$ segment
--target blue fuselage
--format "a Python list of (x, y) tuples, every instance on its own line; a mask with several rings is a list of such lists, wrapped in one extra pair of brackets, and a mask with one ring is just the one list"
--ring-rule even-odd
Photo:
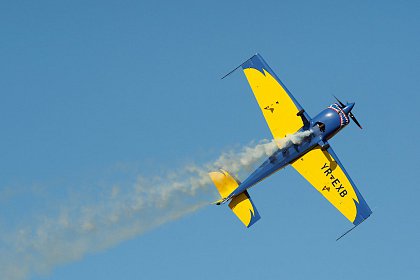
[(328, 145), (327, 140), (332, 137), (348, 124), (350, 119), (348, 115), (353, 107), (354, 103), (348, 104), (346, 107), (342, 108), (336, 103), (330, 106), (308, 121), (308, 125), (301, 128), (298, 132), (310, 130), (311, 134), (305, 138), (303, 140), (300, 144), (295, 144), (277, 150), (266, 160), (244, 181), (228, 196), (231, 197), (238, 195), (262, 180), (283, 168), (317, 146), (327, 149)]

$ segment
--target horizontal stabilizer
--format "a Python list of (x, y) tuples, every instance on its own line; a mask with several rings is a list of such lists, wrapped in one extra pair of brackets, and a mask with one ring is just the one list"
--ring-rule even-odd
[(231, 199), (229, 206), (234, 213), (241, 221), (246, 227), (249, 227), (259, 220), (260, 216), (253, 203), (247, 191), (245, 191), (231, 198), (230, 196), (234, 190), (236, 190), (241, 183), (233, 176), (224, 170), (220, 169), (219, 171), (211, 172), (210, 171), (209, 175), (216, 187), (222, 198), (213, 203), (218, 205), (222, 204)]
[(234, 213), (241, 221), (246, 227), (250, 227), (252, 225), (260, 219), (260, 216), (249, 195), (247, 191), (244, 191), (244, 192), (233, 198), (229, 204), (229, 206)]

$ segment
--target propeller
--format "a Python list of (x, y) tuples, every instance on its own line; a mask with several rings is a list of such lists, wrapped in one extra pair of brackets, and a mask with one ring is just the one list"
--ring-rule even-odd
[[(349, 112), (348, 115), (355, 123), (361, 130), (362, 128), (362, 127), (355, 117), (352, 112)], [(347, 106), (339, 100), (335, 95), (333, 95), (334, 97), (340, 105), (341, 108), (343, 108)]]
[(362, 128), (362, 127), (355, 117), (350, 111), (348, 115), (350, 116), (350, 117), (356, 124), (361, 130)]
[(342, 109), (343, 108), (346, 106), (346, 105), (341, 102), (335, 95), (333, 95), (334, 97), (340, 105)]

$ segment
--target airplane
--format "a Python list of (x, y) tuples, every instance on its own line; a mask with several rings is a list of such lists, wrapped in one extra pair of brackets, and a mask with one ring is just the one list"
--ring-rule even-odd
[(227, 74), (222, 79), (241, 67), (248, 81), (269, 128), (274, 140), (281, 139), (288, 135), (299, 134), (309, 131), (301, 142), (284, 147), (278, 144), (275, 152), (270, 156), (252, 173), (242, 182), (224, 169), (208, 173), (222, 198), (213, 203), (219, 205), (229, 202), (229, 207), (245, 226), (249, 227), (259, 220), (260, 216), (247, 190), (284, 167), (291, 165), (355, 226), (342, 235), (339, 239), (370, 216), (372, 212), (365, 200), (346, 171), (344, 167), (328, 142), (330, 139), (350, 123), (350, 119), (358, 126), (362, 128), (352, 112), (355, 103), (343, 103), (334, 96), (337, 102), (329, 106), (313, 118), (311, 118), (264, 60), (258, 53)]

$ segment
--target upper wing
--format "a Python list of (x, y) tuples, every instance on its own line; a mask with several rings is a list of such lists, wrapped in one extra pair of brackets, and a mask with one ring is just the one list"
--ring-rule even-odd
[(332, 204), (348, 219), (355, 225), (359, 224), (364, 220), (369, 217), (372, 212), (353, 182), (347, 173), (334, 152), (331, 147), (327, 151), (323, 151), (319, 146), (302, 156), (292, 163), (292, 166), (307, 180)]
[[(274, 138), (275, 139), (284, 137), (288, 134), (294, 133), (297, 131), (304, 125), (301, 117), (296, 114), (303, 109), (299, 104), (260, 55), (256, 54), (251, 58), (241, 65), (249, 83), (253, 91), (261, 110)], [(304, 112), (305, 119), (310, 119), (308, 115)]]

